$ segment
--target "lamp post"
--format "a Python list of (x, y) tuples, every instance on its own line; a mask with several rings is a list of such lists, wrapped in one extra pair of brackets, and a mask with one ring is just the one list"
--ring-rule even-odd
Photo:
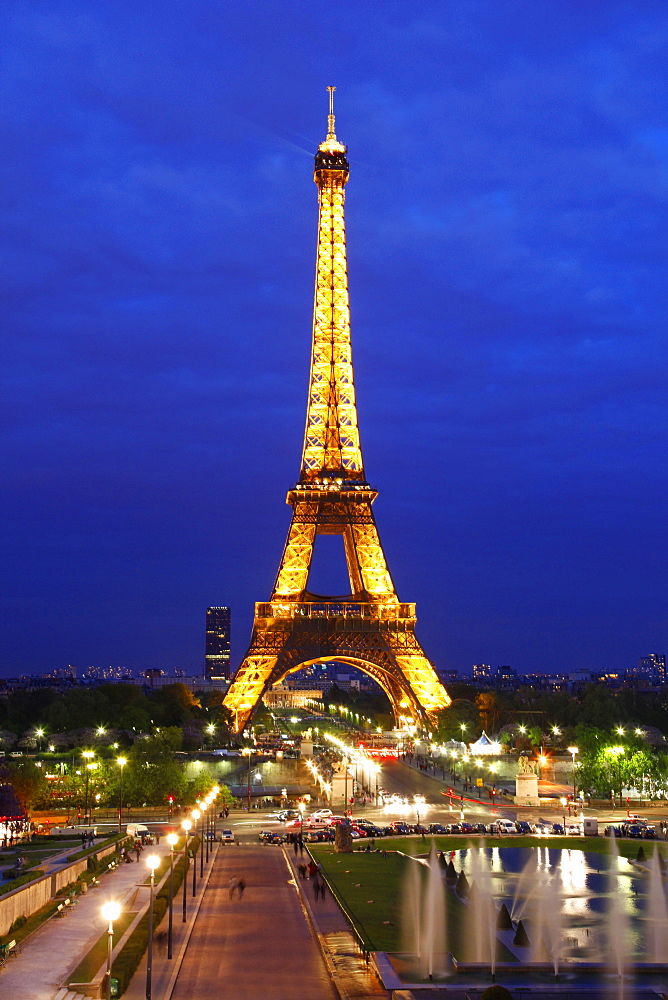
[(188, 857), (187, 850), (188, 834), (192, 826), (191, 820), (184, 820), (181, 825), (184, 832), (184, 864), (183, 889), (182, 922), (186, 923), (187, 897), (187, 879)]
[(200, 802), (200, 843), (199, 847), (200, 857), (200, 879), (203, 879), (204, 854), (205, 828), (206, 801)]
[(252, 749), (250, 747), (242, 749), (242, 753), (248, 757), (247, 789), (247, 809), (250, 816), (251, 804), (251, 761)]
[(123, 796), (123, 771), (124, 767), (127, 762), (126, 758), (122, 757), (118, 757), (116, 761), (119, 767), (120, 771), (119, 796), (118, 817), (118, 830), (119, 836), (122, 832), (122, 818)]
[(94, 751), (82, 751), (82, 756), (85, 760), (85, 790), (84, 813), (84, 823), (88, 822), (88, 800), (89, 778), (89, 771), (91, 767), (91, 760), (94, 756)]
[(170, 849), (170, 884), (169, 901), (168, 924), (168, 959), (172, 959), (173, 929), (173, 870), (174, 852), (175, 846), (178, 840), (178, 836), (174, 833), (167, 834), (167, 839)]
[(111, 1000), (111, 979), (112, 963), (113, 941), (113, 922), (119, 918), (121, 910), (120, 904), (114, 901), (108, 901), (102, 907), (102, 916), (108, 923), (108, 934), (106, 982), (106, 988), (105, 992), (106, 1000)]
[(576, 779), (575, 760), (576, 756), (579, 752), (579, 748), (575, 746), (570, 746), (567, 748), (572, 757), (573, 779), (573, 803), (574, 813), (575, 815), (576, 792)]
[(159, 867), (160, 859), (157, 855), (151, 855), (145, 860), (151, 872), (150, 879), (150, 892), (149, 915), (148, 940), (146, 983), (146, 1000), (151, 1000), (152, 994), (152, 960), (153, 928), (153, 914), (154, 882), (155, 870)]
[[(196, 893), (197, 856), (197, 848), (194, 847), (193, 867), (192, 896), (195, 897)], [(191, 815), (195, 823), (194, 834), (197, 832), (197, 822), (200, 818), (200, 813), (198, 809), (191, 810)]]
[(562, 806), (563, 815), (563, 819), (564, 833), (566, 833), (566, 816), (565, 814), (567, 802), (567, 797), (561, 797), (560, 802)]

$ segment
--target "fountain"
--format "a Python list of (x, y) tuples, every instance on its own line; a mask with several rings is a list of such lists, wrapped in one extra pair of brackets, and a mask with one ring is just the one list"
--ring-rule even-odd
[(659, 853), (655, 850), (649, 865), (649, 888), (648, 901), (649, 943), (648, 956), (651, 962), (665, 964), (668, 960), (668, 912), (662, 874), (661, 859)]
[[(609, 841), (609, 857), (573, 848), (538, 846), (527, 855), (527, 848), (481, 844), (454, 852), (445, 869), (433, 847), (429, 859), (409, 863), (404, 910), (406, 931), (404, 941), (413, 961), (403, 957), (405, 973), (431, 981), (451, 976), (465, 987), (497, 981), (541, 989), (558, 979), (564, 988), (602, 986), (619, 1000), (632, 996), (630, 972), (634, 970), (634, 989), (668, 989), (668, 899), (666, 893), (666, 864), (658, 850), (639, 862), (620, 857), (616, 840)], [(449, 946), (444, 916), (450, 907), (462, 911)], [(445, 893), (452, 893), (452, 901), (445, 907)], [(455, 931), (461, 924), (465, 930), (460, 939)]]
[(441, 866), (434, 846), (432, 846), (425, 877), (424, 866), (414, 862), (409, 865), (406, 878), (405, 891), (406, 904), (403, 910), (403, 940), (408, 953), (417, 956), (422, 975), (432, 981), (434, 977), (443, 974), (447, 969), (445, 891)]
[(470, 943), (471, 952), (466, 957), (471, 961), (489, 967), (493, 979), (495, 974), (497, 939), (497, 914), (492, 892), (491, 875), (483, 843), (480, 849), (472, 853), (471, 875), (472, 886), (469, 898), (467, 920), (467, 939)]
[(608, 938), (608, 962), (611, 970), (618, 980), (618, 999), (624, 998), (624, 979), (625, 971), (628, 960), (628, 917), (623, 905), (624, 897), (620, 883), (619, 867), (619, 852), (617, 843), (614, 837), (610, 844), (611, 866), (609, 876), (609, 906), (607, 916), (609, 933)]

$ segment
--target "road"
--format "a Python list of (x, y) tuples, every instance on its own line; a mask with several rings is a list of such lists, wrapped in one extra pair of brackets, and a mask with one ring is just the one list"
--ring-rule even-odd
[[(217, 996), (232, 996), (237, 1000), (256, 1000), (263, 997), (285, 1000), (336, 1000), (336, 995), (316, 941), (312, 935), (282, 849), (250, 844), (242, 848), (231, 846), (219, 850), (171, 1000), (209, 1000)], [(229, 881), (232, 876), (243, 877), (248, 884), (242, 898), (229, 898)]]

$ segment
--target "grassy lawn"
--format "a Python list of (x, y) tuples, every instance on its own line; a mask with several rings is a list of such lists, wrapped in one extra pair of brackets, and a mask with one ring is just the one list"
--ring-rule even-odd
[[(353, 920), (368, 950), (395, 952), (403, 951), (405, 945), (402, 941), (402, 918), (401, 905), (406, 868), (414, 863), (402, 854), (390, 850), (385, 857), (382, 853), (337, 854), (330, 848), (316, 847), (311, 851), (320, 863), (336, 898)], [(462, 953), (466, 922), (467, 908), (451, 890), (446, 889), (445, 894), (449, 947), (455, 955)], [(513, 961), (513, 956), (499, 943), (498, 960)]]
[[(105, 962), (107, 955), (107, 931), (104, 931), (76, 968), (68, 978), (68, 983), (75, 983), (90, 982)], [(113, 941), (114, 947), (137, 914), (134, 912), (123, 912), (114, 923), (114, 936)]]

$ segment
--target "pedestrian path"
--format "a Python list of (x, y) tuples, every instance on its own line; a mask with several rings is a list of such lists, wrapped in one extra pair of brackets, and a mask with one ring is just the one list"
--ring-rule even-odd
[[(145, 894), (145, 890), (138, 890), (138, 885), (143, 883), (148, 871), (146, 865), (141, 862), (119, 866), (102, 876), (99, 887), (79, 896), (65, 918), (52, 917), (22, 943), (21, 951), (0, 972), (0, 996), (13, 1000), (54, 1000), (66, 982), (69, 975), (107, 927), (101, 912), (102, 905), (110, 898), (130, 905), (139, 891)], [(164, 846), (153, 848), (159, 856), (169, 850)]]
[[(166, 992), (153, 991), (154, 1000), (208, 1000), (221, 994), (243, 1000), (339, 1000), (317, 940), (310, 927), (291, 871), (281, 847), (254, 845), (220, 847), (176, 981)], [(247, 885), (240, 899), (238, 892), (230, 893), (230, 879), (243, 877)], [(128, 1000), (141, 1000), (145, 994), (136, 993)]]
[(390, 995), (380, 982), (373, 969), (365, 960), (347, 921), (333, 896), (328, 891), (324, 898), (316, 898), (312, 883), (309, 879), (299, 880), (297, 866), (300, 859), (287, 850), (287, 858), (301, 894), (304, 905), (319, 941), (340, 997), (344, 1000), (386, 1000)]

